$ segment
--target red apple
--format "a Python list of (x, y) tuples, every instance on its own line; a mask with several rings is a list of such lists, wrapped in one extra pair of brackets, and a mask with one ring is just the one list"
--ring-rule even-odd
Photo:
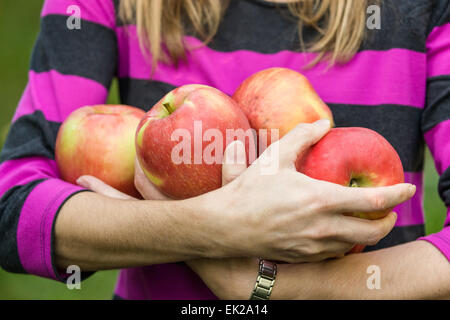
[[(245, 143), (247, 150), (247, 155), (256, 153), (253, 134), (247, 119), (244, 114), (237, 105), (230, 97), (218, 90), (209, 86), (192, 84), (180, 87), (170, 92), (164, 97), (148, 112), (139, 125), (136, 135), (136, 147), (138, 160), (146, 176), (161, 191), (173, 199), (182, 199), (196, 196), (221, 187), (222, 156), (227, 145), (237, 139)], [(239, 134), (236, 138), (233, 133)]]
[(299, 73), (293, 70), (285, 68), (271, 68), (260, 71), (254, 74), (245, 80), (234, 93), (233, 98), (239, 105), (246, 115), (252, 128), (257, 130), (264, 129), (268, 129), (268, 137), (267, 146), (277, 139), (270, 136), (270, 129), (279, 129), (279, 139), (300, 123), (312, 123), (320, 119), (329, 119), (333, 124), (333, 119), (331, 111), (318, 95), (306, 77)]
[[(323, 138), (304, 154), (299, 156), (296, 162), (296, 167), (298, 171), (312, 178), (326, 181), (349, 187), (376, 187), (393, 185), (404, 182), (404, 174), (401, 161), (396, 151), (385, 138), (376, 132), (366, 128), (352, 127), (348, 128), (334, 128)], [(392, 209), (375, 212), (353, 212), (346, 215), (367, 219), (378, 219), (387, 215)], [(364, 246), (359, 245), (350, 252), (361, 252)]]
[(83, 107), (76, 110), (66, 119), (59, 130), (56, 142), (55, 153), (56, 160), (62, 179), (75, 184), (77, 179), (83, 175), (92, 175), (102, 180), (116, 189), (135, 197), (140, 196), (134, 186), (134, 168), (135, 152), (134, 136), (140, 120), (146, 113), (141, 110), (133, 107), (122, 105), (96, 105)]

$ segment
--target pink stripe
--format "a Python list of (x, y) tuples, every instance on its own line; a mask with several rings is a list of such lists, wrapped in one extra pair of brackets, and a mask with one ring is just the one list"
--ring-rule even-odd
[(47, 120), (60, 122), (68, 116), (71, 112), (80, 107), (88, 105), (102, 104), (106, 102), (108, 94), (108, 90), (102, 85), (93, 80), (88, 79), (72, 75), (64, 75), (52, 70), (47, 72), (37, 73), (33, 71), (29, 71), (29, 81), (20, 101), (18, 107), (14, 116), (13, 121), (21, 116), (32, 113), (37, 110), (41, 110), (44, 114)]
[(21, 263), (26, 271), (31, 274), (56, 279), (60, 278), (55, 272), (52, 257), (52, 231), (55, 216), (61, 205), (69, 196), (83, 189), (57, 179), (49, 179), (37, 185), (29, 195), (26, 200), (22, 209), (18, 223), (17, 236), (18, 251)]
[(425, 240), (429, 242), (435, 246), (448, 260), (450, 263), (450, 226), (448, 226), (441, 231), (437, 233), (429, 235), (425, 237), (419, 238), (419, 240)]
[(79, 9), (81, 19), (86, 20), (103, 25), (109, 28), (115, 28), (115, 10), (113, 0), (54, 0), (50, 1), (45, 1), (41, 14), (41, 17), (52, 14), (65, 15), (70, 16), (75, 12), (70, 7), (76, 5)]
[(416, 185), (417, 191), (413, 198), (395, 207), (394, 210), (398, 216), (396, 226), (406, 226), (411, 225), (424, 224), (423, 197), (423, 172), (405, 172), (405, 182), (410, 183)]
[(58, 177), (58, 169), (55, 161), (42, 157), (31, 157), (29, 158), (18, 159), (6, 161), (0, 165), (0, 175), (1, 179), (0, 190), (0, 197), (9, 189), (17, 185), (24, 185), (32, 181), (45, 178)]
[(217, 298), (204, 283), (187, 265), (178, 263), (172, 264), (164, 264), (138, 268), (127, 269), (121, 270), (118, 281), (116, 285), (115, 294), (124, 299), (131, 300), (217, 300)]
[(426, 45), (427, 51), (427, 76), (430, 77), (442, 75), (450, 75), (450, 23), (434, 28), (430, 34), (427, 39)]
[[(366, 51), (358, 53), (348, 64), (335, 66), (326, 72), (327, 63), (322, 63), (312, 69), (303, 71), (323, 99), (329, 103), (374, 105), (383, 104), (399, 104), (423, 108), (425, 104), (426, 70), (426, 54), (402, 49), (393, 49), (386, 51)], [(244, 50), (229, 52), (219, 52), (206, 47), (201, 47), (201, 41), (191, 37), (186, 37), (186, 41), (189, 46), (198, 48), (189, 53), (185, 63), (181, 63), (178, 69), (170, 65), (160, 64), (154, 75), (154, 79), (178, 86), (190, 83), (197, 83), (211, 85), (223, 91), (228, 94), (232, 94), (240, 83), (250, 75), (260, 70), (271, 67), (284, 67), (299, 70), (313, 58), (314, 54), (283, 51), (273, 54), (263, 54)], [(150, 65), (141, 52), (137, 38), (135, 26), (131, 26), (127, 29), (121, 27), (117, 29), (119, 52), (119, 76), (141, 79), (148, 79), (151, 73)]]
[(450, 119), (440, 123), (424, 134), (425, 140), (433, 156), (438, 174), (441, 175), (450, 165)]

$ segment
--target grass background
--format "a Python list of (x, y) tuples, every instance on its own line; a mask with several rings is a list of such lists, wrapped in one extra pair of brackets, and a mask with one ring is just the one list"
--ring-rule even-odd
[[(43, 0), (1, 0), (0, 5), (0, 42), (2, 46), (0, 50), (0, 95), (1, 99), (0, 114), (0, 148), (7, 133), (10, 121), (27, 81), (27, 74), (31, 51), (39, 29), (39, 15)], [(106, 271), (97, 273), (82, 283), (82, 290), (68, 290), (66, 286), (57, 282), (40, 278), (34, 276), (13, 274), (0, 270), (0, 299), (110, 299), (112, 294), (118, 271)], [(427, 149), (425, 167), (425, 193), (426, 233), (432, 233), (438, 231), (442, 227), (445, 215), (445, 208), (437, 193), (438, 176), (435, 170), (433, 162)], [(118, 103), (117, 85), (115, 81), (110, 92), (109, 103)]]

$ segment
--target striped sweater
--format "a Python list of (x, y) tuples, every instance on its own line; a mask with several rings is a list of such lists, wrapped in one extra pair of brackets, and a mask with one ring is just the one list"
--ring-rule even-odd
[[(398, 152), (404, 167), (406, 181), (417, 186), (416, 196), (394, 209), (399, 214), (396, 226), (389, 235), (370, 250), (392, 246), (421, 238), (433, 244), (450, 260), (450, 211), (441, 232), (424, 237), (423, 188), (424, 143), (431, 149), (439, 175), (439, 193), (446, 206), (450, 203), (450, 0), (386, 0), (382, 9), (381, 30), (368, 30), (366, 39), (354, 58), (346, 64), (339, 64), (329, 69), (324, 62), (310, 69), (302, 69), (314, 55), (300, 50), (296, 22), (284, 4), (277, 5), (261, 0), (232, 0), (216, 36), (206, 47), (195, 34), (186, 34), (185, 41), (190, 50), (185, 61), (178, 66), (160, 64), (150, 80), (151, 66), (140, 51), (135, 25), (124, 25), (117, 16), (118, 0), (46, 0), (42, 10), (41, 30), (32, 54), (29, 80), (14, 116), (8, 137), (0, 156), (0, 264), (5, 270), (64, 280), (64, 274), (56, 269), (54, 259), (54, 224), (60, 208), (69, 197), (84, 189), (60, 180), (54, 157), (55, 138), (61, 122), (74, 110), (82, 106), (105, 103), (112, 78), (118, 78), (121, 102), (147, 110), (171, 89), (184, 84), (197, 83), (213, 86), (230, 95), (244, 79), (255, 72), (270, 67), (284, 67), (302, 71), (333, 112), (337, 126), (358, 126), (370, 128), (383, 135)], [(214, 295), (183, 262), (122, 270), (116, 288), (116, 296), (127, 299), (215, 299)], [(68, 8), (77, 4), (81, 14), (81, 29), (67, 29)], [(307, 42), (316, 35), (314, 30), (306, 28), (303, 35)]]

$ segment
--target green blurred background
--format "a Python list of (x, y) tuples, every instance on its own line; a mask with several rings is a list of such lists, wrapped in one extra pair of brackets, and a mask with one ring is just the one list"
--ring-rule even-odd
[[(0, 148), (7, 133), (10, 121), (27, 81), (27, 73), (31, 51), (39, 29), (39, 16), (43, 0), (0, 0), (0, 42), (3, 46), (0, 50), (0, 95), (2, 102), (0, 109)], [(81, 284), (81, 290), (70, 290), (63, 284), (33, 276), (12, 274), (0, 270), (0, 299), (111, 299), (112, 293), (117, 275), (117, 271), (98, 272)], [(442, 228), (445, 216), (445, 208), (437, 193), (437, 185), (438, 177), (432, 160), (427, 149), (425, 175), (425, 191), (426, 233), (434, 233)], [(117, 84), (113, 83), (108, 103), (118, 103)]]

